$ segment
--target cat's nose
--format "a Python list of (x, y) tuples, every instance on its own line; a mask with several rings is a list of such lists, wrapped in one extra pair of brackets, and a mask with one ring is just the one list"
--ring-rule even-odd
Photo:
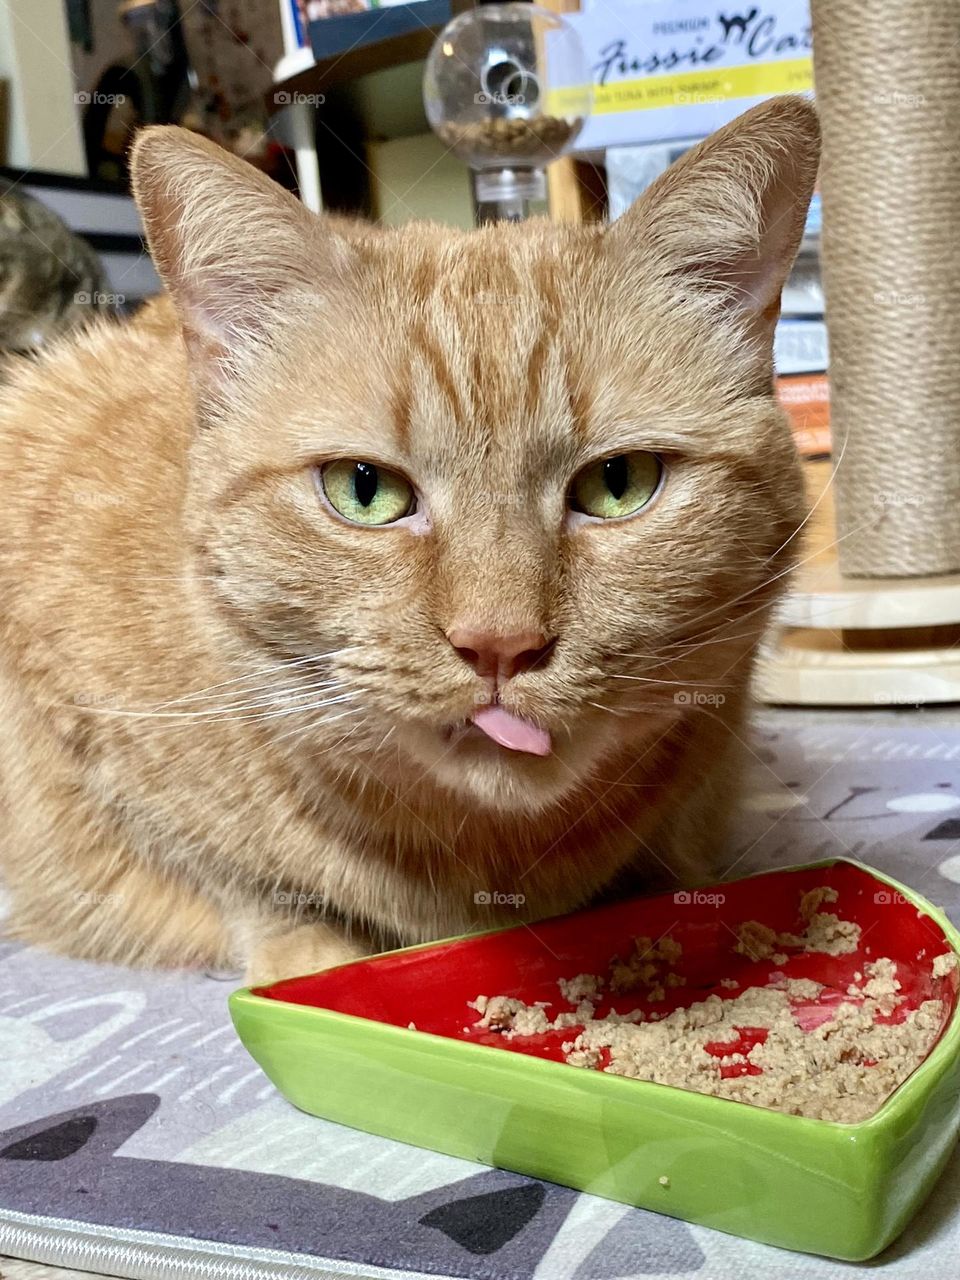
[(540, 631), (528, 630), (500, 634), (487, 630), (455, 626), (446, 633), (450, 643), (463, 659), (473, 667), (479, 675), (505, 680), (522, 671), (529, 670), (545, 657), (552, 644)]

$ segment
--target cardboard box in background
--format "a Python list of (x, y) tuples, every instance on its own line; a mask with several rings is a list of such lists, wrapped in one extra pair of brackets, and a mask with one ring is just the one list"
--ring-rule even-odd
[(590, 152), (608, 147), (704, 136), (751, 106), (778, 93), (811, 91), (813, 83), (809, 0), (735, 0), (723, 6), (703, 0), (606, 0), (589, 4), (582, 12), (565, 15), (582, 37), (594, 82), (594, 110), (577, 142), (577, 152)]
[(826, 372), (781, 376), (776, 379), (776, 392), (779, 403), (786, 412), (790, 421), (798, 451), (803, 458), (808, 459), (830, 456), (832, 446), (830, 419), (829, 381)]
[(830, 398), (828, 373), (829, 355), (827, 327), (823, 319), (785, 317), (778, 322), (775, 333), (774, 351), (777, 397), (790, 420), (798, 450), (804, 458), (828, 456), (831, 450)]

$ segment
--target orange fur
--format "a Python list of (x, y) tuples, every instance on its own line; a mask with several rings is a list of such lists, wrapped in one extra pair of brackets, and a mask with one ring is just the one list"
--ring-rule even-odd
[[(250, 168), (175, 128), (142, 133), (133, 172), (154, 255), (170, 294), (122, 327), (104, 323), (16, 371), (0, 402), (0, 854), (20, 936), (92, 958), (162, 964), (242, 962), (260, 980), (390, 942), (407, 942), (570, 909), (635, 877), (677, 883), (694, 874), (721, 833), (754, 649), (795, 555), (801, 488), (789, 430), (772, 396), (770, 342), (780, 289), (796, 248), (816, 166), (817, 126), (809, 105), (784, 98), (755, 109), (687, 155), (609, 231), (530, 223), (463, 232), (417, 224), (391, 233), (312, 216)], [(555, 750), (543, 759), (448, 735), (471, 714), (483, 683), (443, 634), (464, 625), (555, 637), (549, 658), (504, 685), (503, 704), (552, 731)], [(351, 527), (331, 517), (316, 499), (315, 464), (330, 457), (369, 458), (409, 475), (430, 510), (430, 530)], [(649, 509), (630, 519), (572, 527), (563, 514), (572, 475), (598, 457), (631, 449), (655, 449), (667, 460), (667, 482)], [(524, 896), (521, 908), (475, 903), (485, 891)]]

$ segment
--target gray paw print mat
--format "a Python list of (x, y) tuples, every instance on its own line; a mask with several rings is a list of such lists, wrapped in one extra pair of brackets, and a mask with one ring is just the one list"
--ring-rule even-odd
[[(511, 1280), (616, 1280), (620, 1277), (794, 1280), (871, 1275), (877, 1280), (954, 1280), (960, 1248), (960, 1160), (954, 1159), (933, 1196), (901, 1239), (876, 1261), (862, 1267), (792, 1254), (530, 1179), (376, 1138), (301, 1114), (281, 1099), (238, 1043), (227, 1018), (225, 999), (237, 975), (135, 972), (67, 960), (9, 942), (0, 945), (0, 1253), (144, 1280), (200, 1276), (222, 1280), (343, 1275)], [(748, 744), (749, 777), (734, 844), (717, 878), (833, 855), (860, 857), (918, 889), (960, 922), (960, 730), (942, 716), (777, 713), (759, 715)]]

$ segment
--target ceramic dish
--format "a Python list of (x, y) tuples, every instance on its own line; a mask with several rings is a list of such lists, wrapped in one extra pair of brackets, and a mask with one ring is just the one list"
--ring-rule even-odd
[[(515, 1171), (779, 1246), (853, 1260), (872, 1257), (898, 1235), (930, 1190), (955, 1142), (960, 1122), (960, 1021), (957, 1014), (957, 971), (935, 980), (931, 960), (960, 946), (960, 937), (942, 913), (911, 890), (858, 863), (833, 860), (729, 882), (691, 893), (634, 899), (539, 923), (397, 951), (231, 996), (231, 1014), (244, 1045), (283, 1094), (302, 1110), (369, 1132)], [(560, 1047), (570, 1031), (514, 1040), (476, 1028), (467, 1002), (482, 993), (557, 1002), (557, 978), (604, 971), (612, 955), (628, 951), (634, 935), (671, 936), (682, 945), (686, 986), (670, 991), (661, 1011), (730, 990), (718, 985), (721, 976), (763, 986), (774, 965), (734, 955), (734, 928), (746, 919), (759, 919), (777, 929), (795, 929), (800, 894), (823, 884), (837, 889), (838, 900), (827, 909), (861, 925), (861, 947), (850, 956), (797, 955), (784, 971), (826, 984), (820, 1003), (835, 1002), (868, 960), (886, 956), (896, 961), (905, 1011), (934, 995), (945, 1003), (944, 1028), (929, 1055), (872, 1117), (852, 1125), (783, 1114), (729, 1100), (565, 1064)]]

